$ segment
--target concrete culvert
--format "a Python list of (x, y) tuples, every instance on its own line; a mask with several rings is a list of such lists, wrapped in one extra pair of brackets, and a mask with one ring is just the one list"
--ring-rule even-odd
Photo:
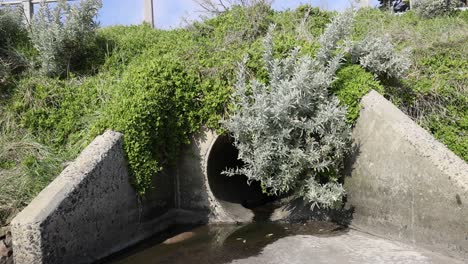
[(237, 215), (248, 214), (250, 218), (253, 212), (245, 209), (252, 209), (264, 205), (269, 202), (273, 201), (276, 197), (266, 195), (262, 190), (260, 183), (255, 181), (248, 184), (247, 177), (242, 175), (230, 176), (222, 174), (223, 171), (233, 168), (241, 167), (245, 164), (238, 157), (238, 150), (233, 144), (233, 139), (228, 136), (224, 135), (218, 137), (212, 146), (208, 156), (207, 165), (207, 176), (210, 189), (216, 199), (227, 213)]

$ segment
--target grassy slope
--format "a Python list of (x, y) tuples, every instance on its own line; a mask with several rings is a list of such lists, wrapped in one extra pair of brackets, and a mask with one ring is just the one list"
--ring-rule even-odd
[(401, 48), (411, 48), (413, 66), (407, 78), (398, 83), (386, 83), (386, 95), (405, 112), (463, 159), (468, 161), (468, 44), (468, 12), (462, 12), (451, 17), (442, 17), (431, 19), (420, 19), (411, 13), (401, 16), (396, 16), (374, 11), (368, 11), (359, 13), (357, 21), (357, 37), (365, 32), (371, 32), (377, 34), (387, 34)]
[[(153, 30), (146, 26), (116, 27), (102, 29), (98, 34), (108, 42), (101, 54), (107, 54), (97, 74), (61, 80), (39, 77), (29, 73), (21, 77), (14, 87), (12, 95), (0, 100), (0, 226), (25, 205), (62, 170), (67, 161), (72, 160), (95, 136), (108, 127), (125, 132), (127, 153), (133, 166), (143, 172), (136, 181), (144, 179), (144, 173), (150, 173), (171, 162), (173, 155), (165, 146), (169, 142), (173, 145), (184, 144), (188, 134), (204, 123), (216, 128), (220, 118), (224, 115), (235, 74), (236, 64), (246, 54), (250, 55), (249, 70), (260, 77), (263, 73), (261, 59), (262, 43), (261, 39), (270, 23), (276, 23), (275, 43), (278, 55), (285, 55), (293, 46), (301, 46), (303, 53), (313, 54), (317, 47), (316, 40), (333, 14), (321, 12), (315, 9), (307, 16), (307, 9), (301, 8), (295, 11), (276, 13), (268, 10), (232, 11), (222, 16), (182, 30), (166, 31)], [(367, 34), (388, 34), (401, 48), (412, 47), (414, 65), (408, 78), (398, 83), (382, 80), (383, 88), (366, 72), (354, 66), (344, 68), (339, 75), (340, 97), (350, 105), (370, 88), (378, 89), (461, 157), (468, 161), (467, 110), (467, 54), (468, 22), (466, 14), (451, 17), (422, 20), (412, 15), (394, 16), (375, 10), (362, 10), (358, 15), (353, 38), (358, 39)], [(140, 163), (141, 157), (148, 159)]]

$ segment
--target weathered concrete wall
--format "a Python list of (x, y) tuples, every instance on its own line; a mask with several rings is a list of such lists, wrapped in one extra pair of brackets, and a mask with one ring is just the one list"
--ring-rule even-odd
[[(159, 186), (161, 195), (155, 196), (153, 201), (139, 202), (137, 196), (129, 182), (128, 170), (122, 147), (122, 134), (109, 131), (94, 140), (80, 155), (74, 162), (70, 165), (19, 214), (12, 222), (12, 226), (14, 257), (16, 264), (37, 264), (90, 263), (123, 249), (142, 240), (181, 220), (198, 221), (195, 216), (188, 215), (181, 211), (171, 211), (165, 210), (173, 200), (173, 185), (169, 180), (166, 186)], [(169, 201), (159, 207), (155, 203), (166, 198), (170, 197)], [(159, 214), (148, 213), (146, 217), (144, 211), (151, 212), (153, 209)]]
[[(91, 263), (136, 243), (167, 228), (173, 224), (203, 222), (250, 222), (254, 216), (251, 210), (245, 209), (240, 203), (225, 201), (214, 193), (235, 191), (237, 187), (217, 181), (215, 186), (210, 186), (210, 163), (223, 161), (223, 151), (218, 148), (223, 139), (214, 132), (206, 129), (193, 136), (191, 144), (184, 149), (177, 166), (155, 177), (154, 181), (155, 189), (145, 198), (139, 199), (129, 183), (129, 174), (122, 147), (122, 134), (109, 131), (96, 138), (62, 174), (45, 189), (12, 222), (13, 241), (16, 264), (43, 263)], [(468, 165), (451, 152), (376, 92), (372, 92), (362, 99), (363, 108), (353, 133), (357, 151), (349, 161), (349, 176), (345, 183), (348, 193), (348, 204), (352, 209), (344, 211), (345, 215), (323, 213), (301, 214), (307, 208), (302, 204), (289, 203), (276, 216), (275, 220), (300, 218), (315, 219), (330, 219), (334, 217), (347, 220), (352, 212), (352, 227), (388, 238), (408, 241), (468, 258)]]
[(362, 99), (362, 110), (353, 133), (356, 152), (350, 161), (350, 174), (345, 183), (348, 194), (348, 204), (355, 208), (352, 225), (356, 228), (382, 236), (410, 242), (464, 257), (468, 259), (468, 165), (431, 136), (427, 131), (420, 127), (377, 92), (373, 91)]

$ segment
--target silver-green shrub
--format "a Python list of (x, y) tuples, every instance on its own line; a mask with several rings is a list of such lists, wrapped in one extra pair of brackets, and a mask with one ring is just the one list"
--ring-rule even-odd
[(411, 55), (409, 50), (404, 50), (402, 53), (397, 51), (389, 38), (385, 36), (381, 37), (372, 35), (369, 35), (361, 41), (354, 44), (350, 51), (352, 60), (355, 63), (359, 63), (364, 68), (377, 75), (386, 77), (397, 78), (401, 78), (405, 76), (411, 65), (410, 56)]
[(418, 15), (425, 18), (429, 18), (451, 14), (457, 7), (461, 6), (461, 0), (414, 0), (412, 7)]
[(346, 121), (346, 108), (340, 106), (337, 98), (328, 91), (333, 82), (343, 56), (340, 52), (336, 52), (339, 48), (338, 41), (347, 35), (349, 28), (349, 20), (340, 15), (333, 21), (324, 34), (330, 34), (334, 36), (321, 36), (322, 47), (319, 51), (320, 56), (316, 59), (298, 56), (299, 50), (295, 48), (287, 58), (275, 59), (273, 52), (272, 29), (265, 39), (265, 49), (264, 58), (269, 78), (268, 84), (255, 80), (248, 81), (244, 61), (239, 67), (233, 100), (234, 110), (229, 119), (224, 122), (224, 126), (232, 135), (239, 152), (239, 158), (245, 162), (244, 167), (229, 170), (224, 173), (230, 176), (240, 174), (247, 176), (249, 181), (260, 181), (264, 191), (273, 194), (281, 194), (293, 192), (313, 206), (332, 207), (340, 203), (345, 192), (343, 187), (338, 181), (343, 164), (343, 159), (349, 148), (350, 136), (350, 128)]
[(7, 48), (13, 44), (12, 42), (15, 37), (18, 33), (18, 32), (23, 30), (21, 11), (16, 8), (5, 7), (7, 8), (0, 8), (0, 48), (3, 49)]
[(0, 9), (0, 85), (2, 85), (10, 74), (10, 72), (19, 66), (25, 64), (24, 58), (17, 53), (14, 48), (15, 44), (14, 43), (25, 30), (22, 21), (21, 11), (19, 9), (11, 8), (7, 8)]
[(31, 39), (35, 47), (39, 52), (39, 59), (42, 73), (49, 75), (61, 75), (66, 72), (72, 67), (71, 62), (75, 57), (80, 55), (86, 45), (95, 40), (95, 31), (99, 25), (94, 20), (99, 9), (102, 5), (102, 0), (81, 0), (78, 5), (70, 5), (64, 0), (60, 0), (54, 8), (50, 8), (46, 3), (42, 3), (31, 24)]
[(354, 13), (352, 10), (348, 10), (345, 12), (335, 17), (326, 27), (324, 32), (319, 39), (320, 48), (316, 56), (317, 60), (323, 64), (325, 64), (329, 62), (334, 54), (343, 42), (345, 43), (347, 42), (346, 38), (349, 34), (352, 28), (354, 20)]

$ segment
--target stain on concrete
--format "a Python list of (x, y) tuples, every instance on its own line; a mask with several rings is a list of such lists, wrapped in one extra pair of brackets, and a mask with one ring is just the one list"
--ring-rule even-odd
[(458, 205), (462, 205), (462, 203), (461, 198), (459, 194), (457, 194), (455, 195), (456, 199)]

